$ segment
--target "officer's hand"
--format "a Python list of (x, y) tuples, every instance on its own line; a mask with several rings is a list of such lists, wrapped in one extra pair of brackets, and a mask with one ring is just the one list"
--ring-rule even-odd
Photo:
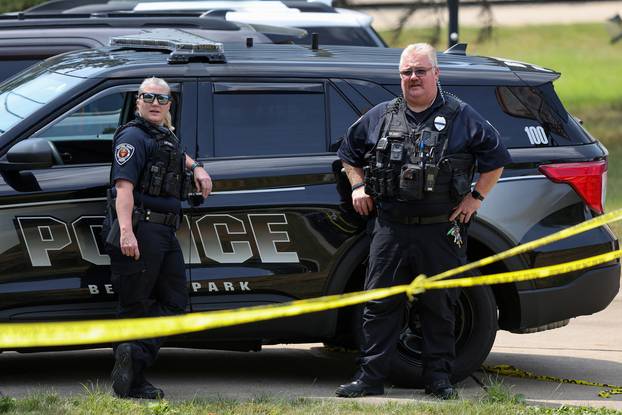
[(132, 230), (125, 232), (121, 232), (120, 239), (120, 247), (123, 254), (124, 255), (132, 257), (136, 260), (140, 259), (140, 254), (138, 246), (137, 240)]
[(469, 192), (463, 199), (460, 203), (454, 210), (452, 214), (449, 219), (450, 221), (457, 220), (462, 223), (468, 223), (476, 212), (481, 206), (481, 200), (473, 198)]
[(352, 192), (352, 200), (353, 206), (356, 212), (361, 215), (366, 216), (372, 212), (374, 208), (374, 202), (371, 196), (365, 193), (364, 186), (356, 189)]
[(205, 199), (211, 192), (212, 190), (212, 182), (211, 178), (204, 168), (199, 166), (194, 169), (194, 177), (196, 188), (199, 189)]

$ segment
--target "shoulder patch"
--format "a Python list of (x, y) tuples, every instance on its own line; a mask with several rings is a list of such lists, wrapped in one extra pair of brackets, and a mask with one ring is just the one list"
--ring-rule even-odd
[(128, 161), (134, 154), (135, 150), (131, 144), (125, 143), (120, 143), (115, 148), (115, 159), (118, 165), (122, 165)]

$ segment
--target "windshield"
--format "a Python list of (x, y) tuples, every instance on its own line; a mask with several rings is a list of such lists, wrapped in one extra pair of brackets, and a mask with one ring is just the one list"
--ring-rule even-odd
[(84, 80), (83, 79), (52, 72), (28, 72), (0, 85), (0, 136), (19, 122), (32, 114), (36, 111), (76, 85)]

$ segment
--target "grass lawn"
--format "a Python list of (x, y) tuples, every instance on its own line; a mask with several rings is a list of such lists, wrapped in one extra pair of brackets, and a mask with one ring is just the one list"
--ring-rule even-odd
[[(606, 146), (609, 152), (607, 200), (607, 211), (622, 207), (622, 42), (611, 45), (604, 24), (547, 25), (494, 28), (492, 39), (477, 43), (478, 28), (461, 27), (461, 42), (468, 43), (467, 53), (471, 55), (498, 56), (531, 63), (558, 71), (562, 75), (554, 84), (563, 103), (572, 114), (583, 120), (586, 129)], [(432, 35), (432, 29), (405, 30), (391, 46), (400, 47), (416, 42), (429, 41)], [(622, 224), (618, 223), (612, 226), (622, 238)], [(391, 32), (381, 32), (382, 37), (390, 41), (393, 37)], [(443, 43), (436, 46), (440, 49), (444, 49), (446, 36), (442, 34)]]
[(494, 392), (486, 395), (476, 402), (462, 400), (449, 402), (404, 402), (364, 403), (359, 400), (294, 398), (286, 399), (270, 396), (263, 396), (248, 400), (234, 400), (221, 398), (195, 399), (190, 401), (170, 402), (166, 400), (157, 401), (124, 400), (115, 398), (106, 393), (89, 391), (86, 395), (66, 398), (62, 398), (55, 394), (44, 394), (34, 395), (18, 400), (6, 397), (0, 398), (0, 414), (15, 415), (76, 415), (80, 414), (115, 415), (119, 414), (144, 415), (280, 415), (408, 415), (412, 414), (423, 415), (514, 415), (519, 414), (558, 415), (581, 415), (585, 414), (606, 415), (622, 414), (616, 410), (579, 407), (546, 408), (525, 405), (523, 396), (508, 394), (506, 389), (500, 390), (494, 387)]

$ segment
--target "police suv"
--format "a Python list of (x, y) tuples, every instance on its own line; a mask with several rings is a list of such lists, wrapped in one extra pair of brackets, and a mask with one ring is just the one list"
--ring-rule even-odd
[[(214, 192), (201, 207), (185, 206), (178, 237), (184, 253), (191, 312), (230, 309), (361, 290), (369, 247), (363, 221), (350, 206), (350, 191), (335, 153), (348, 126), (373, 106), (401, 94), (398, 71), (400, 49), (343, 46), (258, 44), (251, 42), (213, 43), (185, 32), (155, 31), (132, 38), (118, 38), (110, 48), (71, 52), (44, 61), (0, 85), (0, 319), (7, 322), (114, 318), (117, 298), (109, 278), (109, 259), (103, 252), (101, 231), (112, 152), (110, 143), (115, 129), (133, 118), (136, 90), (146, 76), (162, 77), (170, 83), (174, 97), (173, 122), (188, 154), (204, 163), (214, 182)], [(564, 108), (552, 86), (559, 73), (532, 65), (503, 59), (469, 56), (462, 45), (438, 54), (443, 90), (471, 104), (498, 129), (514, 160), (475, 217), (468, 239), (468, 256), (472, 261), (555, 232), (603, 213), (608, 153)], [(462, 379), (480, 366), (491, 349), (497, 329), (526, 333), (563, 326), (570, 318), (602, 311), (619, 291), (620, 262), (616, 260), (601, 266), (540, 280), (463, 289), (456, 312), (457, 357), (454, 380)], [(361, 317), (359, 306), (174, 337), (168, 343), (173, 346), (258, 350), (265, 344), (315, 342), (347, 346), (356, 345)], [(616, 250), (619, 244), (607, 225), (480, 269), (482, 274), (538, 267)], [(420, 385), (420, 331), (416, 324), (403, 329), (390, 378), (398, 385)], [(417, 314), (416, 300), (409, 312)]]

